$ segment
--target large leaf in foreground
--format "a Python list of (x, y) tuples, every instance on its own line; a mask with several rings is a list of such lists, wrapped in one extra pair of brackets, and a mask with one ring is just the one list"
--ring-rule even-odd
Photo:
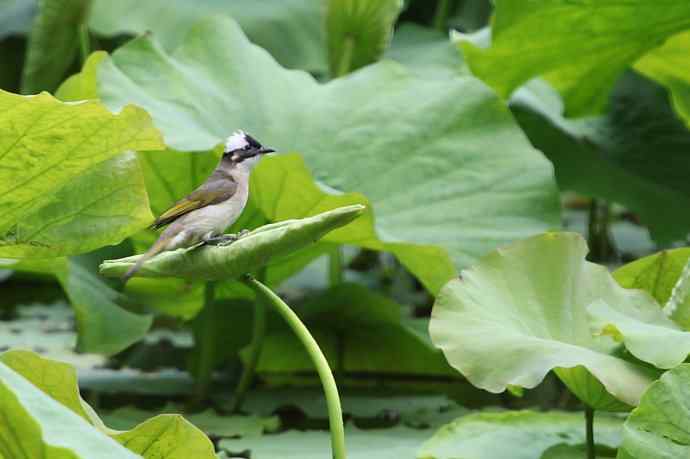
[(623, 442), (618, 458), (623, 459), (663, 459), (688, 457), (690, 453), (690, 408), (690, 365), (684, 364), (663, 375), (659, 380), (652, 384), (643, 396), (640, 405), (631, 414), (624, 424)]
[(141, 173), (134, 157), (130, 155), (112, 159), (127, 149), (162, 149), (160, 136), (143, 110), (129, 106), (115, 116), (98, 102), (62, 103), (45, 93), (35, 96), (20, 96), (0, 91), (0, 202), (0, 257), (51, 257), (85, 252), (105, 245), (118, 243), (138, 228), (146, 225), (151, 219)]
[[(144, 277), (180, 277), (200, 280), (231, 280), (249, 272), (255, 271), (268, 263), (272, 259), (289, 254), (302, 248), (319, 239), (334, 229), (347, 224), (359, 216), (364, 210), (364, 206), (353, 205), (336, 209), (307, 218), (298, 220), (288, 220), (263, 226), (253, 231), (228, 246), (203, 246), (164, 252), (144, 263), (137, 275)], [(106, 260), (100, 267), (101, 274), (112, 277), (123, 275), (139, 259), (139, 255), (117, 260)]]
[[(133, 101), (149, 110), (171, 148), (187, 151), (208, 150), (221, 142), (235, 128), (242, 127), (268, 145), (283, 151), (300, 151), (316, 179), (337, 190), (362, 192), (370, 201), (376, 218), (376, 230), (385, 243), (383, 249), (395, 253), (407, 266), (414, 259), (426, 261), (412, 270), (433, 291), (448, 279), (449, 273), (429, 273), (443, 256), (428, 253), (429, 243), (446, 248), (457, 266), (465, 266), (498, 245), (559, 225), (559, 206), (551, 166), (537, 151), (531, 148), (498, 98), (476, 79), (466, 76), (445, 80), (423, 78), (393, 62), (380, 62), (322, 85), (305, 73), (285, 70), (259, 48), (251, 45), (235, 23), (219, 18), (200, 23), (171, 56), (144, 37), (121, 48), (99, 68), (99, 94), (112, 109)], [(284, 194), (298, 195), (299, 190), (285, 190)]]
[(186, 0), (148, 0), (143, 3), (137, 0), (94, 0), (89, 25), (97, 33), (110, 36), (126, 33), (139, 35), (149, 31), (167, 50), (177, 47), (195, 23), (207, 16), (223, 16), (235, 18), (252, 42), (268, 50), (283, 66), (322, 73), (327, 71), (325, 38), (323, 28), (325, 6), (322, 0), (251, 0), (201, 0), (193, 2)]
[[(47, 455), (46, 459), (79, 458), (136, 458), (155, 459), (163, 457), (211, 459), (215, 457), (210, 439), (179, 415), (159, 415), (140, 424), (128, 431), (115, 431), (107, 428), (92, 409), (80, 398), (74, 369), (68, 365), (46, 359), (27, 351), (9, 351), (0, 355), (0, 392), (8, 388), (13, 394), (2, 393), (4, 400), (1, 405), (6, 419), (11, 419), (14, 424), (12, 441), (0, 442), (0, 453), (5, 453), (1, 447), (19, 448), (19, 441), (26, 451), (37, 451), (23, 455), (13, 449), (4, 457), (13, 459), (43, 457), (40, 453), (42, 445), (36, 441), (43, 429), (43, 440), (50, 445), (65, 445), (77, 454)], [(40, 429), (35, 431), (17, 429), (37, 428), (24, 412), (40, 422)]]
[(520, 0), (503, 0), (497, 3), (492, 30), (493, 45), (487, 50), (481, 50), (469, 44), (462, 45), (473, 72), (507, 98), (514, 89), (536, 76), (543, 76), (557, 87), (564, 96), (567, 116), (583, 115), (599, 110), (606, 104), (608, 91), (622, 72), (644, 54), (662, 43), (667, 38), (690, 27), (690, 3), (671, 0), (652, 2), (644, 0), (585, 0), (581, 1), (557, 0), (528, 1)]
[[(23, 377), (23, 372), (0, 361), (0, 411), (3, 421), (0, 425), (0, 455), (5, 458), (22, 459), (30, 459), (38, 457), (49, 459), (132, 459), (140, 457), (121, 446), (91, 425), (68, 407), (64, 406)], [(41, 376), (46, 376), (42, 368), (28, 365), (22, 368), (30, 375), (38, 370)], [(60, 386), (60, 380), (53, 383)], [(8, 358), (3, 354), (2, 361)]]
[(81, 24), (85, 21), (91, 0), (39, 0), (39, 13), (35, 19), (28, 41), (26, 60), (23, 68), (22, 83), (22, 92), (26, 94), (37, 93), (44, 90), (49, 91), (55, 90), (76, 57), (79, 44), (79, 32)]
[(326, 27), (328, 39), (329, 65), (332, 76), (341, 76), (376, 61), (385, 49), (392, 35), (394, 25), (398, 15), (403, 6), (403, 0), (381, 0), (373, 2), (366, 0), (329, 0), (326, 18)]
[[(453, 422), (442, 427), (424, 444), (417, 455), (418, 459), (453, 459), (457, 458), (486, 459), (502, 458), (521, 459), (533, 459), (541, 457), (542, 453), (552, 446), (563, 443), (573, 445), (584, 442), (585, 438), (584, 417), (583, 413), (515, 411), (499, 413), (474, 413), (459, 418)], [(622, 418), (607, 416), (598, 416), (595, 420), (595, 439), (598, 443), (611, 447), (620, 445)]]
[(462, 272), (461, 279), (451, 281), (441, 292), (433, 308), (430, 330), (434, 343), (442, 349), (450, 363), (468, 378), (471, 383), (490, 392), (501, 392), (511, 385), (531, 388), (540, 383), (548, 371), (554, 368), (583, 366), (599, 380), (610, 394), (631, 405), (636, 405), (643, 391), (652, 381), (651, 376), (640, 366), (612, 355), (615, 345), (604, 338), (598, 339), (592, 336), (586, 308), (596, 300), (625, 307), (654, 301), (646, 294), (620, 287), (605, 268), (585, 261), (587, 247), (581, 236), (574, 233), (547, 233), (492, 252), (472, 268)]

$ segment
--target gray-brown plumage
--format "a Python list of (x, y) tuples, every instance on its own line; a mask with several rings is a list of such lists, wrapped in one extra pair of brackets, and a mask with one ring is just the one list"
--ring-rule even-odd
[(192, 246), (199, 243), (215, 243), (224, 240), (219, 236), (238, 219), (245, 206), (248, 198), (250, 171), (263, 155), (275, 151), (262, 147), (260, 143), (241, 130), (228, 137), (222, 159), (216, 168), (206, 181), (189, 195), (175, 203), (171, 208), (158, 217), (151, 227), (157, 229), (169, 225), (151, 247), (123, 277), (124, 283), (133, 276), (147, 260), (163, 251)]

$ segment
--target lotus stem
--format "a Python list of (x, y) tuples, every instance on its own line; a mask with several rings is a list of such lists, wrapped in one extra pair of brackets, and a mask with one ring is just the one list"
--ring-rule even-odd
[(586, 430), (586, 443), (587, 459), (596, 459), (595, 453), (594, 434), (593, 430), (594, 416), (594, 411), (591, 407), (587, 406), (585, 408)]
[(258, 296), (263, 296), (268, 304), (269, 302), (285, 320), (304, 346), (315, 366), (322, 384), (327, 404), (331, 436), (332, 454), (333, 459), (346, 459), (344, 427), (338, 390), (332, 373), (327, 360), (317, 343), (304, 324), (293, 310), (269, 288), (248, 274), (244, 279), (245, 283), (255, 291)]

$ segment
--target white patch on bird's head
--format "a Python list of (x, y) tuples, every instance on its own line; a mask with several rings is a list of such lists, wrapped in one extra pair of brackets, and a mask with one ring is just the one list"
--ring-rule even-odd
[(245, 148), (249, 143), (246, 136), (246, 134), (243, 130), (238, 130), (228, 137), (225, 144), (225, 152), (228, 153)]

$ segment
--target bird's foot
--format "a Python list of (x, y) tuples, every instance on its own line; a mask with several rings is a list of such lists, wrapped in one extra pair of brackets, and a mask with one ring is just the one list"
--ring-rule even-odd
[(207, 245), (218, 246), (227, 246), (233, 243), (239, 239), (247, 235), (249, 231), (245, 229), (235, 234), (225, 234), (207, 239), (203, 242)]

